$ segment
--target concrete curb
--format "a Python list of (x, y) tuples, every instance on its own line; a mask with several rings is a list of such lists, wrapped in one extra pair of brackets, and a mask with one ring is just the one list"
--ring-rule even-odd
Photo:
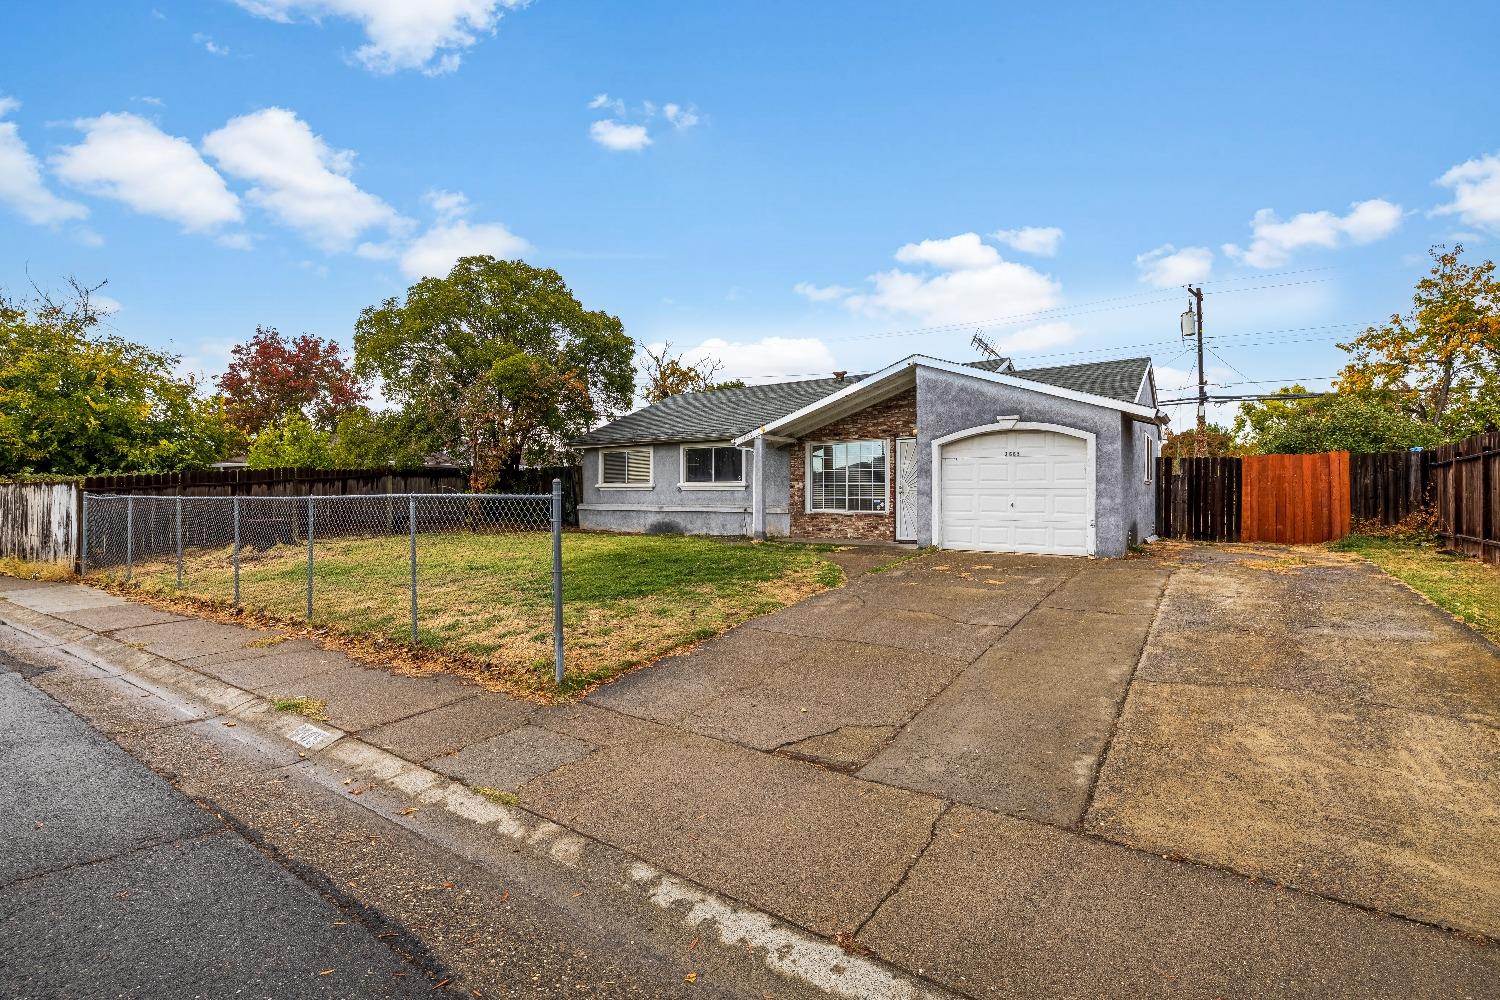
[(860, 1000), (956, 1000), (956, 994), (878, 959), (848, 952), (829, 940), (517, 806), (495, 803), (459, 782), (369, 744), (333, 726), (276, 710), (269, 699), (202, 674), (177, 662), (116, 641), (104, 635), (11, 603), (0, 593), (0, 649), (31, 665), (64, 669), (85, 678), (112, 679), (158, 697), (176, 718), (167, 724), (221, 722), (218, 735), (312, 765), (305, 774), (325, 787), (361, 794), (360, 804), (421, 836), (430, 822), (417, 819), (409, 810), (441, 810), (453, 819), (494, 832), (510, 850), (519, 848), (566, 869), (599, 872), (629, 887), (645, 902), (694, 931), (745, 951), (771, 971), (831, 996)]

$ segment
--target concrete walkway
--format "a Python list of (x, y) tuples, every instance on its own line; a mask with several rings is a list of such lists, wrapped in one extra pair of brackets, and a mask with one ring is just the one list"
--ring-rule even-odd
[[(543, 708), (515, 702), (447, 677), (401, 677), (275, 634), (176, 618), (79, 587), (0, 581), (0, 643), (83, 659), (97, 674), (37, 677), (66, 700), (67, 685), (114, 686), (130, 670), (203, 695), (202, 719), (231, 714), (323, 757), (365, 745), (392, 754), (381, 781), (428, 773), (517, 794), (523, 812), (817, 935), (852, 940), (933, 986), (968, 995), (1490, 996), (1500, 976), (1495, 924), (1493, 802), (1500, 798), (1491, 722), (1473, 718), (1500, 690), (1494, 652), (1367, 566), (1275, 563), (1279, 556), (1202, 548), (1192, 559), (1113, 562), (941, 553), (899, 563), (619, 680), (578, 705)], [(1278, 781), (1305, 739), (1320, 748), (1321, 779), (1353, 781), (1341, 811), (1349, 876), (1324, 878), (1325, 804)], [(1241, 721), (1227, 689), (1304, 684), (1328, 702), (1310, 716), (1259, 710), (1243, 729), (1275, 736), (1290, 753), (1272, 759), (1222, 735)], [(1396, 686), (1429, 724), (1423, 758), (1400, 768), (1401, 745), (1387, 738), (1353, 755), (1351, 705), (1398, 705)], [(1252, 607), (1270, 616), (1238, 631), (1252, 643), (1281, 608), (1288, 632), (1249, 683), (1232, 655), (1173, 661), (1167, 650), (1203, 650)], [(265, 710), (266, 699), (294, 696), (326, 700), (330, 721), (310, 728)], [(128, 733), (140, 694), (121, 688), (119, 704), (93, 711), (96, 726)], [(1330, 593), (1347, 608), (1401, 606), (1407, 626), (1337, 617)], [(1369, 643), (1344, 670), (1329, 652), (1358, 633)], [(1226, 687), (1170, 671), (1241, 670)], [(1161, 701), (1160, 688), (1189, 683), (1205, 697)], [(1408, 670), (1370, 666), (1400, 656), (1416, 656)], [(1433, 710), (1443, 685), (1453, 685), (1446, 716)], [(1409, 806), (1439, 801), (1431, 816)], [(1467, 709), (1459, 691), (1482, 692)]]

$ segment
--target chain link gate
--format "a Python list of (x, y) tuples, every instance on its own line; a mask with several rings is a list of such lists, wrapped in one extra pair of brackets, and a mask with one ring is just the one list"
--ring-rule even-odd
[[(392, 584), (392, 567), (400, 569), (408, 599), (411, 643), (420, 642), (421, 540), (446, 535), (484, 536), (550, 532), (554, 682), (561, 685), (564, 677), (562, 583), (562, 483), (554, 478), (551, 494), (410, 494), (204, 497), (84, 494), (81, 527), (81, 572), (103, 574), (127, 582), (175, 574), (175, 589), (182, 592), (190, 578), (204, 581), (212, 597), (221, 588), (237, 610), (243, 607), (242, 570), (246, 564), (273, 564), (275, 582), (291, 586), (296, 575), (305, 591), (304, 616), (310, 624), (316, 611), (318, 571), (349, 578), (355, 593), (366, 585), (378, 592)], [(305, 569), (290, 573), (291, 553), (305, 551)], [(385, 620), (376, 611), (371, 620)]]

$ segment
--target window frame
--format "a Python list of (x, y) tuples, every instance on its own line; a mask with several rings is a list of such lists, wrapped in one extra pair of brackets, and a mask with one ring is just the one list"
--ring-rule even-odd
[[(694, 442), (684, 443), (679, 446), (679, 481), (678, 486), (680, 490), (742, 490), (747, 486), (746, 467), (750, 459), (746, 453), (751, 449), (738, 447), (728, 440), (721, 442)], [(693, 449), (733, 449), (740, 452), (740, 478), (736, 481), (698, 483), (687, 481), (687, 451)]]
[[(628, 446), (602, 447), (598, 449), (598, 463), (595, 487), (599, 489), (654, 489), (655, 448), (650, 445), (632, 445)], [(648, 477), (644, 483), (636, 482), (612, 483), (605, 481), (605, 454), (615, 452), (645, 451), (648, 458)]]
[(1157, 443), (1150, 431), (1142, 430), (1142, 436), (1144, 443), (1144, 484), (1154, 484), (1154, 478), (1157, 454), (1156, 453)]
[[(804, 460), (804, 478), (803, 482), (804, 510), (805, 514), (828, 514), (846, 516), (873, 516), (894, 518), (894, 506), (892, 494), (892, 468), (893, 452), (892, 439), (885, 437), (866, 438), (813, 440), (804, 442), (803, 450)], [(884, 461), (885, 510), (856, 510), (829, 508), (815, 508), (812, 502), (814, 492), (813, 488), (812, 453), (815, 448), (826, 446), (874, 443), (881, 445)]]

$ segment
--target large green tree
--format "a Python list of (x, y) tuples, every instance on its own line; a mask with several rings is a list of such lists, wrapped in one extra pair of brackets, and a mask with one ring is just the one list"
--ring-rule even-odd
[(1352, 354), (1337, 382), (1339, 394), (1375, 394), (1403, 410), (1413, 419), (1436, 430), (1440, 440), (1456, 440), (1500, 424), (1500, 283), (1493, 260), (1471, 265), (1462, 259), (1463, 245), (1435, 246), (1429, 251), (1435, 266), (1416, 284), (1412, 310), (1405, 316), (1395, 315), (1383, 325), (1368, 328), (1351, 343), (1339, 345)]
[(364, 310), (355, 327), (355, 371), (361, 377), (379, 377), (385, 397), (398, 404), (414, 425), (428, 428), (434, 447), (463, 454), (471, 464), (475, 489), (492, 485), (503, 472), (551, 454), (601, 419), (627, 408), (634, 392), (633, 345), (617, 317), (584, 308), (556, 271), (486, 256), (460, 258), (447, 277), (422, 279), (408, 289), (404, 301), (393, 298)]
[(175, 374), (179, 358), (100, 331), (100, 314), (90, 300), (91, 289), (74, 283), (72, 295), (59, 300), (40, 292), (34, 300), (22, 301), (0, 295), (0, 473), (24, 472), (69, 475), (115, 472), (160, 472), (202, 467), (222, 458), (235, 435), (214, 402), (198, 395), (196, 381)]
[[(1302, 454), (1335, 451), (1365, 453), (1429, 447), (1441, 441), (1441, 431), (1404, 411), (1394, 394), (1369, 391), (1358, 393), (1341, 392), (1303, 399), (1270, 399), (1242, 404), (1232, 432), (1250, 451), (1268, 454)], [(1294, 395), (1307, 392), (1301, 385), (1281, 389), (1282, 394)]]

